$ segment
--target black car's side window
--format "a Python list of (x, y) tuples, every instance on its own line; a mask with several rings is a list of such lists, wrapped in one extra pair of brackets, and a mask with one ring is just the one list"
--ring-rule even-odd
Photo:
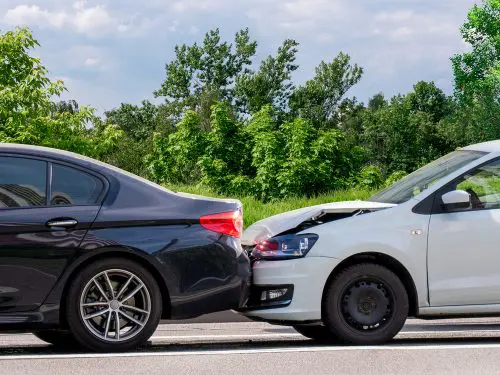
[(0, 156), (0, 209), (5, 208), (20, 208), (42, 206), (46, 206), (47, 170), (47, 162), (25, 158)]
[(88, 173), (66, 166), (56, 164), (52, 164), (51, 205), (90, 205), (99, 203), (99, 198), (104, 188), (103, 182), (98, 178)]

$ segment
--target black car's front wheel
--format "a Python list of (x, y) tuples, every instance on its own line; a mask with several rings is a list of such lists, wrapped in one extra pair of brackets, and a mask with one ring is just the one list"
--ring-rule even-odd
[(77, 341), (86, 348), (93, 351), (121, 351), (133, 349), (147, 341), (158, 326), (162, 311), (162, 296), (154, 277), (142, 266), (128, 259), (114, 258), (101, 260), (88, 266), (80, 272), (72, 282), (67, 297), (66, 310), (69, 329)]
[(359, 345), (370, 345), (383, 343), (393, 338), (403, 327), (409, 312), (409, 302), (406, 290), (398, 276), (388, 269), (377, 264), (363, 263), (346, 268), (337, 275), (328, 286), (323, 305), (323, 316), (324, 324), (344, 343)]

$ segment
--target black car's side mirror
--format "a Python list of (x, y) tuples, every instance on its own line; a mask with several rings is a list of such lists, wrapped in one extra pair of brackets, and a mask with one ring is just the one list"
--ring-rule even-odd
[(472, 203), (471, 199), (471, 195), (467, 192), (463, 190), (453, 190), (441, 196), (442, 202), (442, 206), (444, 210), (448, 212), (453, 211), (470, 208)]

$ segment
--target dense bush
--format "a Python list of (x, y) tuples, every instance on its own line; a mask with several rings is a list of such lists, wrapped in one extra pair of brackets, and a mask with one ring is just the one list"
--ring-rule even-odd
[(315, 129), (308, 121), (300, 118), (282, 124), (278, 126), (273, 119), (271, 106), (265, 106), (247, 122), (237, 121), (228, 104), (217, 104), (212, 107), (210, 132), (202, 132), (199, 127), (199, 116), (194, 112), (189, 112), (179, 124), (177, 131), (167, 138), (157, 137), (154, 144), (153, 151), (149, 157), (152, 176), (160, 182), (194, 182), (198, 180), (220, 194), (252, 195), (264, 200), (303, 195), (311, 196), (328, 191), (347, 188), (363, 161), (364, 153), (362, 148), (349, 145), (341, 131), (337, 129), (324, 131)]

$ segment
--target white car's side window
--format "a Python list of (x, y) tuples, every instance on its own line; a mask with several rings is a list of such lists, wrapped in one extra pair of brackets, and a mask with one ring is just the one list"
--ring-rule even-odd
[(500, 159), (478, 168), (464, 177), (457, 184), (457, 189), (467, 191), (471, 196), (471, 209), (491, 209), (500, 208)]

